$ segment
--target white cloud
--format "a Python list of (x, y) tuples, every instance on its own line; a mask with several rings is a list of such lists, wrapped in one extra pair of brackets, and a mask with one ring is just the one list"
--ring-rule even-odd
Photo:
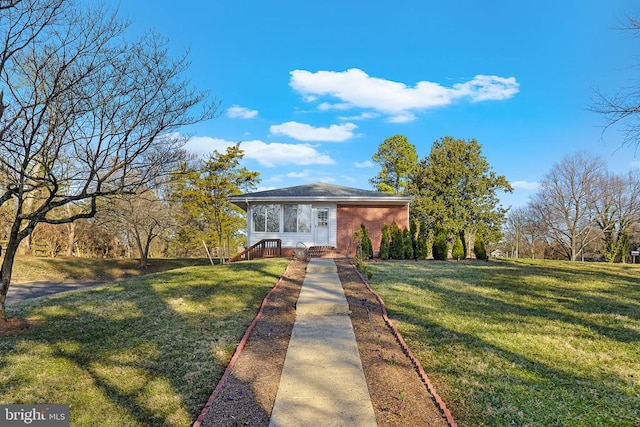
[(227, 116), (231, 118), (251, 119), (257, 117), (259, 111), (250, 109), (236, 105), (232, 105), (227, 111)]
[(254, 160), (266, 167), (273, 167), (285, 165), (307, 165), (320, 164), (327, 165), (336, 163), (330, 156), (318, 152), (312, 145), (303, 144), (268, 143), (258, 140), (241, 142), (240, 148), (244, 150), (245, 154), (245, 158)]
[(367, 160), (363, 162), (354, 162), (354, 166), (357, 168), (370, 168), (374, 167), (374, 163), (372, 162), (373, 161)]
[(535, 190), (536, 190), (540, 187), (540, 183), (539, 182), (519, 181), (515, 181), (511, 183), (511, 184), (514, 189)]
[(415, 114), (414, 114), (410, 112), (401, 112), (403, 113), (392, 115), (387, 121), (390, 123), (405, 123), (410, 122), (415, 120), (416, 118)]
[(368, 112), (364, 112), (362, 113), (357, 115), (351, 116), (340, 116), (339, 119), (343, 121), (353, 121), (366, 120), (375, 118), (379, 117), (379, 114), (375, 113)]
[(452, 87), (461, 97), (465, 96), (469, 97), (472, 102), (478, 102), (490, 100), (502, 100), (510, 98), (519, 92), (519, 85), (514, 77), (505, 78), (496, 76), (477, 75), (471, 81), (463, 83), (456, 84)]
[(226, 141), (226, 140), (208, 137), (193, 137), (188, 139), (184, 147), (189, 153), (195, 154), (201, 156), (207, 156), (213, 153), (214, 150), (221, 153), (226, 152), (227, 148), (235, 144), (235, 142)]
[(286, 177), (289, 178), (305, 178), (309, 177), (310, 173), (310, 171), (308, 170), (303, 170), (305, 171), (295, 172), (291, 172), (286, 174)]
[(347, 110), (352, 108), (351, 104), (345, 103), (337, 103), (333, 104), (326, 102), (322, 102), (324, 103), (319, 104), (317, 108), (321, 111), (338, 110)]
[(507, 78), (496, 76), (478, 75), (468, 82), (458, 83), (450, 87), (444, 87), (437, 83), (426, 81), (417, 82), (413, 87), (401, 83), (370, 76), (360, 69), (354, 68), (343, 72), (325, 71), (312, 72), (304, 70), (295, 70), (291, 72), (290, 86), (302, 95), (303, 99), (316, 101), (321, 96), (336, 98), (340, 102), (332, 103), (325, 101), (318, 106), (321, 110), (336, 109), (344, 110), (345, 106), (371, 109), (392, 115), (390, 122), (400, 123), (415, 120), (415, 116), (412, 111), (445, 106), (457, 101), (467, 99), (472, 102), (509, 99), (519, 92), (519, 84), (513, 76)]
[(353, 130), (357, 129), (357, 125), (350, 123), (346, 123), (338, 125), (332, 125), (328, 127), (314, 127), (308, 124), (300, 123), (294, 121), (290, 121), (279, 125), (273, 125), (269, 127), (272, 134), (278, 134), (285, 135), (298, 140), (303, 141), (342, 142), (354, 136)]
[[(319, 153), (313, 145), (305, 144), (268, 143), (258, 140), (242, 141), (240, 147), (244, 152), (244, 158), (254, 160), (263, 166), (270, 167), (289, 165), (311, 165), (315, 164), (328, 165), (336, 163), (331, 157), (325, 154)], [(202, 156), (207, 156), (215, 150), (221, 153), (226, 152), (226, 149), (237, 143), (220, 139), (208, 137), (196, 137), (189, 139), (185, 145), (185, 149), (190, 153)]]

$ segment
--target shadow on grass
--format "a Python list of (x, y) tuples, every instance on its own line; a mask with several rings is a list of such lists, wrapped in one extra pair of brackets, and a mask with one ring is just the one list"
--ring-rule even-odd
[(295, 308), (304, 277), (304, 270), (306, 263), (294, 262), (291, 268), (291, 276), (283, 279), (270, 295), (261, 317), (253, 329), (246, 345), (227, 379), (218, 391), (202, 421), (203, 427), (218, 426), (268, 426), (273, 405), (276, 397), (289, 342), (296, 317)]
[[(485, 425), (494, 426), (515, 425), (548, 426), (583, 425), (632, 426), (640, 420), (639, 399), (630, 387), (604, 373), (585, 376), (575, 375), (566, 370), (555, 368), (532, 357), (513, 352), (479, 338), (475, 335), (444, 327), (436, 322), (427, 322), (421, 317), (391, 314), (421, 331), (403, 334), (413, 343), (418, 342), (437, 349), (427, 357), (423, 352), (418, 352), (418, 356), (456, 419), (466, 425)], [(460, 359), (468, 361), (464, 365), (460, 365)]]
[[(276, 282), (286, 263), (257, 261), (229, 266), (227, 272), (220, 274), (220, 267), (203, 268), (188, 274), (190, 281), (184, 282), (185, 271), (175, 271), (129, 280), (83, 292), (61, 295), (26, 307), (18, 314), (25, 317), (34, 316), (41, 319), (42, 327), (0, 343), (0, 349), (7, 355), (25, 354), (25, 349), (43, 348), (46, 364), (63, 363), (53, 375), (79, 376), (79, 383), (90, 385), (91, 390), (61, 393), (69, 402), (48, 402), (72, 404), (72, 424), (77, 425), (187, 425), (194, 421), (215, 386), (237, 343), (254, 316), (263, 298)], [(3, 370), (13, 370), (0, 383), (0, 401), (9, 396), (21, 396), (20, 389), (29, 388), (24, 397), (45, 399), (53, 397), (40, 395), (39, 376), (24, 372), (3, 357), (0, 362)]]
[[(603, 336), (625, 343), (640, 341), (640, 330), (623, 326), (615, 320), (623, 316), (633, 321), (640, 321), (640, 267), (623, 275), (591, 268), (582, 273), (593, 284), (589, 285), (576, 280), (579, 276), (573, 271), (559, 268), (534, 266), (516, 267), (504, 263), (480, 264), (479, 268), (471, 264), (460, 264), (448, 262), (430, 266), (428, 278), (421, 274), (408, 277), (410, 285), (437, 293), (445, 297), (449, 307), (456, 307), (464, 303), (461, 311), (474, 312), (507, 322), (514, 316), (529, 316), (575, 324), (595, 331)], [(442, 278), (456, 279), (460, 286), (451, 283), (443, 284)], [(553, 283), (545, 283), (545, 277), (552, 277)], [(424, 264), (412, 268), (424, 268)], [(604, 324), (608, 321), (615, 324)]]
[(191, 266), (203, 266), (210, 265), (210, 260), (203, 258), (149, 258), (147, 268), (140, 268), (138, 259), (123, 258), (119, 259), (103, 259), (58, 257), (52, 258), (24, 256), (16, 258), (14, 270), (14, 280), (25, 282), (49, 280), (104, 281), (137, 276)]
[[(640, 339), (638, 320), (640, 304), (639, 269), (620, 269), (589, 266), (581, 273), (557, 267), (519, 265), (511, 263), (472, 264), (444, 263), (409, 263), (398, 266), (380, 266), (374, 272), (374, 286), (380, 290), (388, 305), (391, 317), (403, 321), (403, 334), (411, 343), (430, 375), (437, 383), (457, 419), (470, 424), (495, 425), (567, 425), (570, 419), (577, 425), (631, 425), (640, 421), (640, 391), (633, 372), (637, 353), (632, 349)], [(407, 286), (387, 290), (397, 284)]]

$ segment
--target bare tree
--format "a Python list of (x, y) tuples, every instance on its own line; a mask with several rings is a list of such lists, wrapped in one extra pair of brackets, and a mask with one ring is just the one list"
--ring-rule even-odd
[(171, 211), (171, 207), (167, 201), (160, 199), (153, 190), (146, 188), (133, 195), (125, 195), (112, 200), (109, 207), (100, 214), (106, 224), (110, 225), (112, 229), (117, 229), (126, 236), (126, 240), (137, 249), (140, 257), (139, 266), (143, 268), (147, 267), (151, 246), (153, 242), (169, 233), (175, 222), (175, 217)]
[(539, 191), (534, 197), (530, 205), (539, 221), (548, 231), (550, 238), (562, 249), (569, 260), (575, 261), (582, 250), (591, 240), (595, 238), (592, 232), (595, 220), (595, 190), (597, 175), (605, 168), (605, 163), (601, 158), (582, 152), (566, 157), (559, 163), (554, 165), (552, 169), (544, 178)]
[[(622, 145), (632, 145), (637, 152), (640, 142), (640, 87), (638, 87), (637, 82), (631, 84), (627, 87), (620, 88), (615, 94), (606, 94), (599, 90), (595, 91), (595, 98), (590, 108), (593, 111), (604, 116), (606, 123), (603, 132), (618, 125), (623, 134), (623, 140)], [(640, 20), (634, 17), (628, 16), (622, 26), (617, 29), (627, 32), (633, 37), (640, 37)]]
[(52, 258), (57, 256), (62, 250), (66, 241), (66, 231), (62, 226), (43, 223), (41, 223), (36, 226), (32, 235), (34, 239), (31, 249), (32, 251), (32, 255), (39, 255), (43, 253)]
[[(26, 49), (39, 39), (42, 33), (48, 28), (65, 12), (66, 6), (63, 0), (0, 0), (0, 44), (0, 74), (4, 74), (6, 68), (15, 55)], [(4, 102), (4, 89), (0, 84), (0, 119), (2, 119), (6, 106)]]
[[(45, 22), (38, 21), (38, 14), (29, 7), (44, 7), (45, 1), (22, 0), (0, 11), (0, 22), (13, 22), (10, 26), (0, 25), (0, 51), (11, 50), (11, 55), (3, 55), (0, 65), (0, 92), (2, 96), (0, 111), (0, 168), (5, 181), (0, 189), (0, 206), (10, 204), (13, 212), (7, 246), (0, 273), (0, 319), (6, 319), (5, 298), (10, 285), (14, 259), (19, 243), (30, 235), (38, 223), (64, 224), (96, 215), (97, 199), (122, 194), (133, 194), (157, 176), (173, 168), (173, 154), (184, 142), (177, 132), (178, 128), (214, 116), (216, 103), (204, 105), (208, 94), (193, 90), (181, 76), (188, 66), (185, 56), (174, 58), (168, 54), (165, 40), (151, 32), (137, 40), (129, 41), (123, 37), (128, 24), (101, 8), (73, 9), (63, 0), (64, 14), (50, 13), (51, 19)], [(22, 17), (22, 22), (11, 17), (16, 14)], [(23, 30), (35, 26), (38, 30)], [(65, 209), (70, 203), (75, 209)]]
[(603, 241), (603, 253), (605, 260), (610, 262), (619, 261), (625, 262), (630, 227), (633, 222), (637, 222), (640, 214), (640, 174), (636, 171), (623, 176), (605, 172), (599, 175), (596, 184), (596, 202), (594, 206), (597, 214), (595, 223), (602, 233)]
[(523, 239), (525, 220), (525, 208), (516, 208), (518, 209), (511, 210), (507, 216), (505, 227), (505, 237), (508, 241), (512, 249), (512, 257), (519, 258), (520, 247)]
[(548, 233), (543, 221), (538, 218), (536, 210), (531, 207), (529, 204), (525, 209), (524, 213), (523, 230), (523, 238), (529, 248), (529, 254), (533, 260), (536, 256), (536, 249), (542, 247), (540, 251), (544, 258), (544, 252), (548, 245), (546, 238)]

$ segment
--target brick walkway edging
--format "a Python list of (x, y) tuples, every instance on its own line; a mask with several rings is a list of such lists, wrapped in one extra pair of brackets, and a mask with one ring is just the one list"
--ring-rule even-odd
[(289, 263), (283, 273), (278, 280), (276, 284), (267, 294), (263, 300), (258, 312), (244, 334), (237, 347), (222, 376), (192, 427), (201, 427), (206, 415), (217, 397), (234, 367), (236, 362), (245, 346), (254, 328), (258, 321), (262, 316), (265, 307), (272, 294), (286, 275), (291, 263)]
[(437, 406), (445, 418), (450, 427), (458, 427), (458, 426), (451, 413), (444, 402), (439, 396), (420, 363), (408, 346), (395, 326), (388, 317), (388, 312), (385, 304), (381, 297), (372, 289), (368, 282), (359, 270), (355, 266), (352, 261), (351, 264), (363, 283), (365, 284), (367, 288), (376, 298), (381, 307), (383, 318), (385, 322), (389, 327), (405, 353), (411, 361), (418, 374), (432, 396)]

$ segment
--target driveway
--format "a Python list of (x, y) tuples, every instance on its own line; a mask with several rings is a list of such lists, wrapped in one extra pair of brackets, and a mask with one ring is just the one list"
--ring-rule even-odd
[(63, 292), (80, 289), (84, 289), (104, 284), (97, 282), (66, 282), (62, 283), (44, 282), (34, 282), (30, 283), (11, 284), (7, 296), (6, 303), (8, 304), (26, 300), (29, 299), (52, 295)]

